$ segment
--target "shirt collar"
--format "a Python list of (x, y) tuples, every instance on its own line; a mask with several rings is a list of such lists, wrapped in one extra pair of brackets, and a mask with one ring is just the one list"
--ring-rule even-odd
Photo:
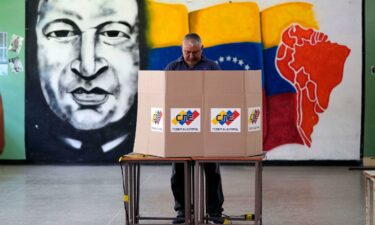
[[(177, 60), (178, 62), (182, 62), (186, 64), (186, 62), (184, 60), (183, 56), (180, 56)], [(202, 54), (201, 59), (197, 64), (203, 61), (203, 62), (207, 61), (205, 56)]]

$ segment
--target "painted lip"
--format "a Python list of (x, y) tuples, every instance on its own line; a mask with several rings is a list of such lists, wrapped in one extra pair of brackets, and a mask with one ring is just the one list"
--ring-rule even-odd
[(70, 92), (73, 96), (73, 100), (79, 104), (85, 106), (95, 106), (100, 105), (106, 102), (109, 97), (110, 93), (102, 89), (97, 87), (90, 90), (87, 90), (81, 87), (80, 87)]

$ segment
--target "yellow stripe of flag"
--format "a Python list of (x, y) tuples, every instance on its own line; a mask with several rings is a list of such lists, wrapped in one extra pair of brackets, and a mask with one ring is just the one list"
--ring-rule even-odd
[(204, 45), (206, 47), (222, 44), (241, 42), (261, 42), (260, 19), (259, 7), (256, 3), (248, 2), (242, 2), (240, 3), (226, 3), (217, 5), (192, 12), (189, 15), (190, 32), (198, 33), (201, 37)]
[(313, 5), (306, 3), (301, 3), (293, 2), (291, 3), (287, 3), (274, 6), (264, 10), (261, 13), (262, 40), (263, 42), (264, 48), (268, 48), (280, 45), (279, 44), (282, 32), (292, 24), (297, 23), (301, 25), (306, 28), (312, 28), (319, 29), (318, 24), (314, 17)]
[(149, 47), (154, 48), (158, 48), (172, 46), (180, 46), (182, 42), (184, 35), (188, 33), (189, 29), (188, 20), (188, 11), (185, 5), (181, 4), (172, 4), (160, 3), (149, 0), (147, 2), (147, 18), (148, 24), (147, 35), (147, 39)]

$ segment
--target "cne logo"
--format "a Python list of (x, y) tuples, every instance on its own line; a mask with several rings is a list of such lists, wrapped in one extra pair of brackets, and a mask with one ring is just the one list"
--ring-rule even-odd
[(152, 123), (158, 125), (160, 122), (163, 115), (162, 111), (160, 110), (156, 110), (153, 115), (152, 118)]
[(195, 111), (189, 110), (186, 111), (182, 110), (172, 119), (172, 123), (175, 125), (179, 124), (182, 125), (189, 125), (201, 114), (198, 111), (194, 110)]
[(248, 108), (248, 112), (247, 116), (248, 120), (248, 131), (251, 132), (260, 131), (261, 129), (261, 125), (262, 115), (261, 107), (250, 107), (252, 108)]
[(229, 125), (239, 117), (240, 113), (236, 110), (230, 110), (226, 111), (222, 110), (219, 114), (216, 115), (214, 119), (212, 119), (212, 123), (215, 125), (219, 124), (221, 125), (225, 125), (223, 124)]
[(164, 128), (164, 123), (163, 114), (164, 116), (163, 109), (161, 108), (153, 108), (152, 106), (151, 111), (150, 117), (151, 119), (151, 131), (159, 132), (163, 132)]
[(201, 109), (199, 108), (171, 108), (171, 112), (170, 117), (171, 124), (170, 128), (172, 133), (179, 132), (188, 133), (186, 132), (192, 133), (201, 131)]
[(249, 118), (248, 122), (250, 123), (248, 124), (257, 124), (258, 121), (260, 116), (260, 109), (254, 109), (254, 110), (250, 112)]

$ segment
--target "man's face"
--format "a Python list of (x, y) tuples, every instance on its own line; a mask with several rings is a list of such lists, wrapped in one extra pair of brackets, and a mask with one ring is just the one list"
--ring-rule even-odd
[(36, 27), (40, 80), (44, 96), (51, 109), (62, 119), (67, 121), (77, 129), (88, 130), (101, 128), (124, 117), (132, 105), (137, 89), (137, 72), (139, 68), (139, 50), (137, 41), (138, 33), (138, 9), (136, 0), (81, 0), (77, 1), (53, 0), (41, 0), (38, 11), (39, 15)]
[(189, 67), (193, 67), (195, 65), (201, 60), (202, 54), (202, 45), (193, 44), (191, 41), (187, 40), (185, 40), (184, 42), (183, 40), (182, 48), (184, 61), (186, 62)]

